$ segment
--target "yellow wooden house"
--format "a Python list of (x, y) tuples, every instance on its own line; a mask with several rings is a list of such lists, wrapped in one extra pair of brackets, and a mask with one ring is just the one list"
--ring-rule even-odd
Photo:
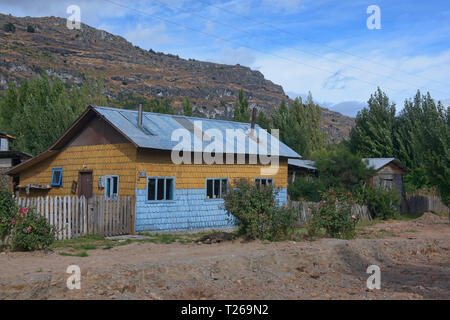
[[(27, 197), (77, 195), (82, 196), (103, 195), (109, 197), (128, 195), (135, 196), (134, 231), (151, 230), (182, 230), (229, 227), (231, 223), (223, 207), (222, 195), (231, 188), (237, 179), (248, 179), (257, 184), (273, 184), (279, 191), (277, 195), (280, 205), (285, 204), (287, 199), (288, 158), (301, 158), (298, 154), (257, 125), (247, 123), (144, 112), (140, 110), (128, 110), (90, 106), (49, 149), (9, 170), (8, 174), (18, 177), (17, 195)], [(190, 142), (187, 149), (179, 147), (184, 133)], [(175, 162), (173, 154), (178, 154), (178, 158), (188, 155), (191, 161)], [(215, 159), (213, 163), (200, 156), (200, 163), (196, 155), (207, 154)], [(223, 142), (224, 149), (207, 147), (218, 141)], [(237, 136), (229, 138), (229, 132), (243, 134), (244, 140)]]

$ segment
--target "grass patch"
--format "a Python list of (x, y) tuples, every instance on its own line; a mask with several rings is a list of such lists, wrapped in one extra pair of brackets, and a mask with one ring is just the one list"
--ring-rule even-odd
[(97, 249), (109, 249), (115, 247), (127, 245), (134, 243), (145, 243), (166, 244), (179, 243), (183, 244), (192, 243), (203, 236), (213, 233), (215, 230), (195, 233), (181, 233), (177, 234), (163, 233), (141, 232), (137, 235), (145, 236), (149, 238), (141, 239), (128, 239), (124, 240), (114, 239), (115, 240), (107, 239), (99, 235), (91, 235), (74, 239), (62, 240), (56, 240), (51, 247), (54, 249), (71, 249), (77, 252), (73, 253), (64, 251), (59, 252), (60, 255), (67, 256), (72, 256), (87, 257), (88, 255), (86, 251)]
[(83, 257), (87, 257), (89, 256), (87, 252), (85, 251), (84, 251), (77, 253), (63, 252), (59, 252), (60, 255), (65, 256), (70, 256)]
[(434, 214), (442, 217), (447, 217), (445, 218), (449, 217), (449, 214), (448, 213), (433, 211), (430, 212)]
[(44, 269), (40, 268), (39, 269), (35, 271), (38, 273), (40, 273), (44, 271), (42, 270)]

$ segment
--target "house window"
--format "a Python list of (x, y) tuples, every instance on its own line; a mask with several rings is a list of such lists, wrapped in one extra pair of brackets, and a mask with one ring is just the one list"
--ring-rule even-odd
[(206, 198), (209, 199), (213, 199), (222, 198), (225, 193), (227, 192), (228, 184), (228, 179), (224, 178), (225, 179), (206, 179)]
[(53, 168), (52, 171), (51, 186), (54, 187), (62, 187), (63, 185), (63, 168)]
[(255, 183), (258, 189), (262, 188), (260, 187), (262, 186), (273, 185), (273, 179), (271, 178), (255, 178)]
[(162, 177), (148, 177), (147, 180), (147, 201), (152, 201), (173, 200), (174, 187), (175, 183), (174, 182), (174, 178)]
[(118, 195), (119, 185), (119, 176), (115, 175), (108, 175), (106, 176), (105, 177), (105, 196), (108, 197), (114, 197)]

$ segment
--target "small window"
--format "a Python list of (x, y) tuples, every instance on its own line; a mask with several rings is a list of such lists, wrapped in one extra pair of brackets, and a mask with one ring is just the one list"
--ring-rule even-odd
[(255, 183), (258, 188), (259, 189), (268, 185), (273, 185), (273, 179), (271, 178), (255, 178)]
[(63, 185), (63, 168), (53, 168), (52, 171), (51, 186), (54, 187), (62, 187)]
[(206, 195), (207, 199), (215, 199), (222, 198), (225, 193), (227, 192), (228, 180), (229, 179), (207, 179), (206, 182)]
[(107, 175), (109, 176), (105, 176), (105, 196), (110, 197), (114, 197), (118, 195), (119, 185), (119, 176), (113, 175)]
[(147, 181), (147, 200), (152, 201), (159, 200), (157, 201), (168, 200), (173, 200), (174, 186), (174, 178), (156, 177), (149, 177)]

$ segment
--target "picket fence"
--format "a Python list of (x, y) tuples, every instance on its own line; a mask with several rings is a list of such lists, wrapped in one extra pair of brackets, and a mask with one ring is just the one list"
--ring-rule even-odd
[[(302, 226), (306, 224), (307, 221), (312, 214), (310, 208), (312, 207), (316, 207), (320, 204), (316, 202), (296, 201), (289, 201), (289, 206), (294, 209), (298, 212), (298, 224)], [(365, 205), (362, 206), (355, 203), (352, 207), (352, 214), (358, 217), (362, 220), (371, 220), (370, 213), (367, 206)]]
[(15, 199), (19, 208), (30, 207), (34, 207), (37, 214), (45, 217), (50, 224), (55, 227), (57, 239), (70, 239), (92, 234), (97, 234), (105, 236), (111, 236), (127, 234), (131, 233), (131, 217), (133, 205), (133, 197), (129, 196), (119, 196), (111, 198), (103, 196), (97, 196), (87, 199), (83, 196), (79, 197), (75, 196), (52, 197), (48, 196), (31, 198), (27, 197), (19, 197)]

